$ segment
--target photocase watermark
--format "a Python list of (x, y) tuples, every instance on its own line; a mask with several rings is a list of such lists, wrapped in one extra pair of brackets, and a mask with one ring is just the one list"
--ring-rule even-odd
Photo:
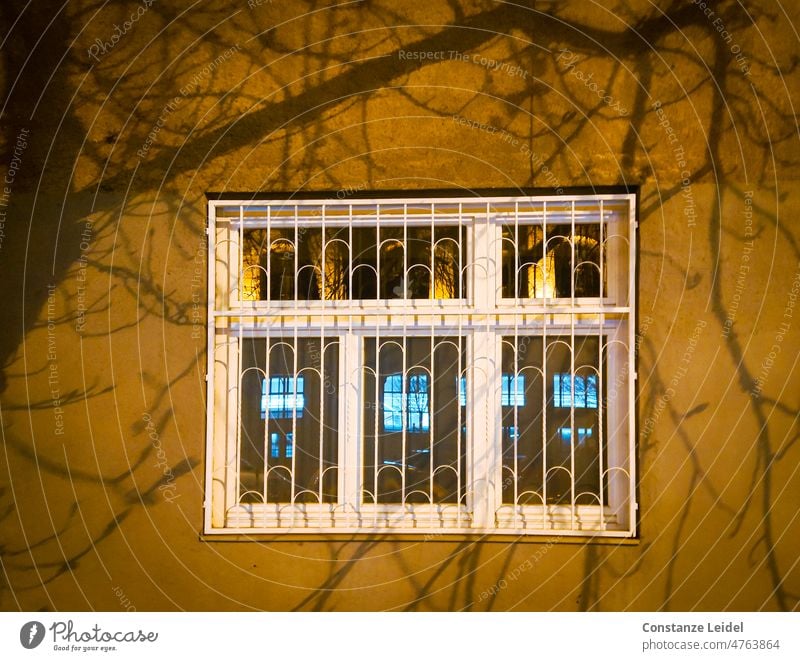
[(398, 59), (406, 61), (461, 61), (476, 64), (494, 72), (503, 72), (510, 76), (516, 76), (527, 80), (528, 72), (518, 65), (514, 65), (478, 54), (465, 53), (457, 50), (437, 51), (411, 51), (400, 49), (398, 53)]
[(4, 184), (0, 192), (0, 250), (2, 250), (3, 243), (5, 236), (5, 229), (7, 218), (7, 209), (9, 204), (12, 187), (22, 163), (22, 155), (28, 145), (29, 129), (23, 127), (18, 133), (12, 154), (3, 183)]
[(336, 191), (336, 195), (337, 199), (344, 199), (357, 193), (358, 192), (366, 190), (369, 186), (368, 182), (362, 182), (354, 186), (352, 185), (343, 187)]
[(126, 20), (122, 25), (114, 24), (114, 32), (107, 41), (97, 38), (87, 51), (89, 57), (98, 62), (100, 61), (98, 55), (105, 55), (117, 45), (121, 38), (131, 30), (136, 22), (142, 18), (156, 0), (140, 0), (140, 4), (135, 12), (130, 15), (129, 20)]
[(47, 287), (47, 345), (48, 383), (54, 418), (56, 435), (63, 435), (65, 428), (63, 410), (61, 406), (59, 372), (55, 331), (56, 307), (56, 285), (50, 283)]
[(642, 434), (645, 439), (651, 434), (667, 405), (676, 395), (678, 386), (687, 373), (703, 331), (708, 324), (704, 319), (698, 319), (679, 362), (679, 366), (675, 372), (663, 394), (659, 397), (650, 416), (646, 419), (642, 428)]
[(114, 593), (118, 598), (121, 606), (129, 612), (135, 612), (137, 609), (131, 602), (120, 587), (117, 586), (112, 589)]
[(760, 397), (761, 393), (778, 355), (782, 351), (781, 346), (791, 327), (794, 310), (797, 304), (798, 295), (800, 295), (800, 261), (797, 266), (784, 307), (783, 318), (773, 339), (773, 343), (768, 353), (761, 362), (759, 374), (751, 391), (751, 395), (755, 398)]
[(479, 603), (485, 599), (496, 596), (499, 592), (505, 589), (512, 583), (520, 578), (525, 572), (533, 570), (535, 566), (548, 552), (555, 544), (557, 538), (549, 538), (546, 545), (542, 549), (538, 549), (532, 556), (521, 563), (493, 585), (481, 592), (478, 599), (475, 603)]
[(744, 234), (745, 240), (740, 257), (738, 270), (736, 276), (734, 293), (726, 314), (721, 335), (724, 339), (729, 336), (738, 312), (745, 287), (745, 283), (750, 269), (750, 254), (754, 251), (753, 212), (753, 191), (744, 191)]
[(656, 113), (659, 125), (663, 128), (670, 145), (674, 145), (673, 154), (680, 171), (681, 194), (685, 202), (683, 213), (686, 218), (688, 228), (695, 227), (697, 219), (697, 212), (693, 193), (691, 173), (687, 168), (686, 154), (684, 148), (663, 109), (660, 100), (655, 100), (652, 106)]
[(77, 307), (77, 317), (75, 325), (76, 332), (80, 333), (84, 331), (86, 326), (86, 314), (87, 310), (86, 301), (86, 288), (88, 260), (87, 256), (90, 249), (93, 231), (93, 224), (91, 220), (86, 220), (80, 236), (79, 248), (81, 253), (78, 260), (77, 287), (76, 297)]
[(629, 115), (629, 110), (624, 106), (604, 89), (600, 87), (597, 82), (593, 80), (594, 72), (586, 74), (576, 66), (580, 56), (565, 48), (559, 50), (556, 60), (571, 76), (582, 83), (588, 89), (596, 94), (599, 99), (622, 116)]
[(531, 150), (526, 141), (519, 138), (499, 127), (467, 118), (454, 113), (452, 120), (459, 125), (482, 131), (488, 134), (497, 136), (502, 141), (517, 149), (531, 160), (532, 165), (539, 170), (544, 177), (544, 182), (549, 187), (554, 189), (556, 194), (564, 194), (564, 188), (556, 175), (545, 163), (541, 155)]
[(200, 83), (207, 78), (222, 64), (241, 49), (238, 43), (225, 51), (195, 74), (189, 83), (180, 88), (179, 93), (163, 107), (155, 124), (151, 129), (141, 147), (136, 153), (140, 159), (144, 159), (157, 139), (158, 135), (165, 125), (170, 115), (175, 112), (186, 97), (192, 92), (199, 87)]
[[(320, 371), (323, 376), (323, 387), (325, 394), (332, 395), (336, 394), (337, 390), (337, 385), (331, 381), (329, 371), (322, 368), (322, 362), (325, 358), (324, 353), (324, 349), (331, 345), (327, 345), (321, 352), (319, 343), (315, 340), (311, 340), (308, 346), (308, 355), (311, 362), (311, 366), (315, 369)], [(326, 362), (330, 363), (330, 359)]]
[(275, 0), (248, 0), (247, 4), (249, 8), (253, 9), (253, 8), (267, 4), (272, 4)]
[(745, 77), (751, 77), (751, 72), (750, 65), (739, 44), (734, 42), (733, 34), (727, 30), (721, 17), (716, 14), (710, 3), (705, 0), (691, 0), (703, 13), (711, 22), (723, 41), (730, 46), (730, 51), (735, 57), (736, 64)]
[(480, 122), (455, 114), (452, 117), (453, 121), (462, 126), (466, 126), (473, 129), (483, 131), (489, 134), (494, 135), (503, 130), (496, 126), (486, 123)]
[(206, 237), (204, 233), (200, 239), (197, 251), (195, 255), (193, 273), (190, 286), (192, 306), (191, 316), (192, 326), (192, 332), (191, 336), (193, 340), (204, 339), (205, 335), (204, 321), (205, 319), (205, 307), (202, 298), (202, 294), (205, 284), (206, 260), (207, 254)]
[(175, 493), (175, 476), (172, 468), (168, 465), (166, 454), (163, 449), (158, 432), (152, 419), (149, 413), (145, 412), (141, 417), (146, 423), (146, 429), (152, 445), (156, 452), (158, 461), (153, 465), (162, 470), (164, 479), (158, 487), (165, 499), (171, 503), (181, 496)]

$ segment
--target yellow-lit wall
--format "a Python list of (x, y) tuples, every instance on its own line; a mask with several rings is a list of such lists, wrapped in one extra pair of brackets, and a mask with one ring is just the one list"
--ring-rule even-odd
[[(213, 2), (191, 7), (176, 0), (155, 1), (131, 23), (140, 3), (43, 2), (19, 16), (2, 51), (0, 79), (4, 97), (0, 254), (3, 452), (0, 457), (0, 607), (6, 609), (328, 609), (732, 610), (797, 609), (800, 590), (800, 446), (798, 373), (800, 268), (798, 102), (798, 4), (754, 1), (714, 3), (713, 16), (692, 2), (528, 2), (371, 0), (327, 6), (306, 1)], [(565, 187), (640, 185), (638, 428), (640, 538), (633, 542), (592, 543), (554, 538), (475, 539), (376, 537), (201, 541), (205, 436), (205, 193), (325, 190), (344, 200), (358, 191), (379, 189)], [(19, 14), (3, 7), (4, 35)]]

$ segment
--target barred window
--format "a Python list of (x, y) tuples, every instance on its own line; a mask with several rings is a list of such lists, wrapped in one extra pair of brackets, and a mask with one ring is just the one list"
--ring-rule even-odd
[(632, 536), (636, 532), (634, 415), (635, 197), (628, 193), (581, 196), (342, 200), (221, 200), (209, 202), (209, 326), (206, 533), (429, 532)]

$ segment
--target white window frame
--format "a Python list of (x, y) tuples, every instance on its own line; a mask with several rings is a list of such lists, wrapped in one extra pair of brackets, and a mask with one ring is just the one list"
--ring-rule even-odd
[[(358, 199), (345, 202), (337, 198), (209, 200), (208, 207), (208, 318), (206, 476), (204, 511), (205, 535), (358, 533), (543, 535), (633, 537), (637, 532), (635, 413), (636, 197), (632, 192), (612, 194)], [(612, 340), (605, 379), (618, 395), (607, 411), (609, 481), (607, 504), (583, 505), (572, 504), (515, 505), (502, 503), (501, 412), (500, 397), (486, 399), (479, 394), (500, 389), (502, 336), (552, 336), (566, 333), (572, 338), (589, 334)], [(242, 259), (238, 232), (249, 226), (278, 227), (290, 222), (271, 216), (279, 210), (294, 209), (291, 224), (313, 223), (324, 229), (342, 221), (343, 215), (329, 216), (329, 209), (349, 208), (343, 219), (351, 227), (373, 222), (389, 208), (389, 222), (416, 223), (409, 210), (431, 205), (426, 222), (456, 222), (465, 229), (467, 298), (449, 300), (427, 299), (348, 301), (235, 301)], [(367, 504), (362, 501), (362, 381), (347, 376), (362, 373), (363, 341), (379, 330), (380, 335), (463, 335), (467, 349), (467, 393), (466, 502), (457, 504)], [(272, 334), (339, 338), (339, 399), (338, 502), (334, 504), (239, 504), (237, 443), (239, 375), (239, 343), (243, 337), (261, 337), (277, 326), (285, 329)], [(605, 221), (604, 204), (625, 209), (623, 218), (617, 219), (606, 261), (608, 289), (596, 298), (502, 299), (502, 225), (510, 223), (549, 222), (548, 204), (563, 214), (564, 204), (570, 205), (573, 230), (579, 204), (596, 202)]]

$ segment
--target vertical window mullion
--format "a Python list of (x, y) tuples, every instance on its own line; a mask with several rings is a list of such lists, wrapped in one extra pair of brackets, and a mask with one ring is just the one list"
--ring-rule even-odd
[(363, 338), (349, 332), (340, 339), (343, 344), (340, 354), (340, 380), (339, 387), (341, 420), (345, 423), (339, 426), (339, 460), (340, 490), (338, 501), (349, 519), (350, 512), (359, 512), (362, 498), (361, 486), (363, 466), (361, 449), (363, 448), (362, 438), (363, 382), (365, 375), (363, 368)]
[[(491, 331), (491, 363), (494, 369), (490, 381), (490, 388), (487, 392), (491, 425), (489, 432), (488, 444), (491, 449), (489, 467), (490, 473), (488, 481), (489, 489), (488, 493), (489, 527), (494, 528), (496, 524), (496, 514), (503, 501), (502, 487), (503, 479), (502, 430), (502, 332), (495, 324)], [(488, 309), (496, 310), (502, 296), (502, 223), (488, 223), (490, 245), (493, 247), (491, 254), (493, 267), (490, 272), (488, 296)], [(487, 315), (487, 324), (489, 323), (490, 315)], [(519, 204), (515, 203), (515, 211)]]
[[(479, 311), (485, 315), (485, 325), (480, 329), (476, 328), (473, 334), (473, 375), (471, 392), (468, 401), (472, 406), (472, 466), (468, 471), (471, 477), (470, 486), (473, 496), (473, 526), (481, 529), (494, 528), (495, 514), (499, 500), (497, 491), (502, 489), (502, 465), (498, 466), (497, 437), (501, 425), (498, 393), (499, 373), (498, 355), (500, 348), (500, 336), (488, 313), (495, 306), (498, 277), (503, 271), (495, 267), (501, 255), (501, 247), (498, 240), (499, 225), (493, 221), (488, 202), (486, 212), (480, 223), (476, 217), (473, 241), (475, 248), (475, 263), (482, 275), (475, 278), (475, 301)], [(501, 475), (499, 480), (497, 475), (498, 469)]]

